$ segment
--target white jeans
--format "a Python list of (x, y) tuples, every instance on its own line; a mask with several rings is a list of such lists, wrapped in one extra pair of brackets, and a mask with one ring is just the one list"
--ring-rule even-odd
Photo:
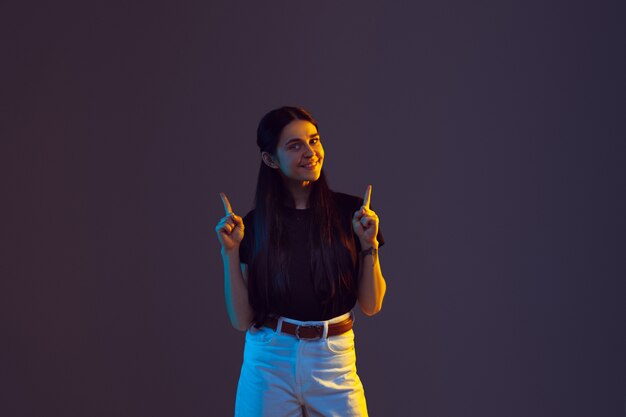
[[(250, 325), (246, 333), (243, 363), (237, 390), (235, 409), (235, 417), (251, 417), (270, 416), (275, 417), (368, 416), (363, 386), (356, 372), (356, 361), (353, 329), (340, 335), (326, 337), (328, 324), (341, 321), (350, 316), (351, 312), (327, 321), (304, 322), (283, 317), (279, 318), (276, 331), (266, 327), (258, 329)], [(279, 332), (283, 321), (287, 321), (297, 324), (324, 325), (324, 337), (317, 339), (299, 339), (294, 336)]]

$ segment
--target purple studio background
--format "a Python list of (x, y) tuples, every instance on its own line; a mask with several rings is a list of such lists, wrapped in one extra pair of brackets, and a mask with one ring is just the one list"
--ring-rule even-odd
[(0, 5), (3, 60), (1, 105), (2, 243), (0, 302), (0, 416), (231, 416), (245, 335), (230, 327), (223, 299), (223, 273), (215, 227), (223, 211), (218, 193), (223, 190), (240, 216), (251, 208), (259, 160), (254, 134), (259, 118), (268, 110), (285, 104), (305, 106), (317, 117), (327, 156), (324, 168), (332, 189), (360, 196), (373, 183), (372, 203), (387, 241), (379, 256), (389, 290), (381, 314), (370, 318), (359, 315), (356, 322), (357, 363), (372, 416), (623, 416), (626, 399), (626, 262), (625, 26), (623, 2), (439, 1), (385, 4), (381, 2), (199, 2), (134, 2), (14, 3)]

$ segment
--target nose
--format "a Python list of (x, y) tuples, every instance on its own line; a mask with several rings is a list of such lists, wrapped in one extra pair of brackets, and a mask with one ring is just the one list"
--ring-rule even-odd
[(305, 157), (309, 158), (316, 154), (313, 148), (309, 143), (305, 144), (306, 147), (304, 155)]

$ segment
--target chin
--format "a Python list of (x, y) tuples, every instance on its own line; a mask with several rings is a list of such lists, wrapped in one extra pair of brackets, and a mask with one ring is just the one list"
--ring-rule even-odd
[(305, 180), (309, 181), (311, 181), (313, 182), (318, 180), (319, 179), (321, 175), (321, 171), (309, 176), (310, 177)]

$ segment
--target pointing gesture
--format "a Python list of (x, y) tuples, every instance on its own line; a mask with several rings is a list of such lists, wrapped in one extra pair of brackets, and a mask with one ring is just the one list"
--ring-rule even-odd
[(368, 185), (368, 186), (365, 193), (363, 207), (367, 209), (369, 209), (371, 196), (372, 189), (372, 185)]
[(372, 188), (372, 185), (368, 185), (363, 198), (363, 204), (360, 209), (355, 212), (352, 220), (353, 228), (360, 240), (361, 247), (379, 246), (376, 238), (378, 231), (379, 219), (375, 212), (370, 209), (370, 204)]
[(233, 213), (232, 208), (228, 199), (224, 193), (220, 193), (220, 195), (226, 215), (219, 221), (215, 229), (219, 240), (223, 250), (228, 251), (238, 249), (244, 235), (244, 224), (242, 218)]
[(226, 196), (222, 191), (220, 194), (220, 196), (227, 216), (228, 216), (232, 214), (232, 208), (229, 201)]

